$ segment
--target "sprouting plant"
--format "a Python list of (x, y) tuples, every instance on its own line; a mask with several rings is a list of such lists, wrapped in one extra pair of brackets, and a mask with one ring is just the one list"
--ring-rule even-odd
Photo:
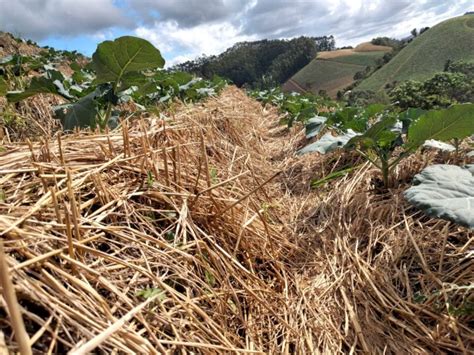
[(208, 169), (210, 170), (209, 173), (211, 180), (212, 184), (217, 184), (219, 182), (218, 177), (217, 167), (212, 166)]
[(337, 103), (324, 97), (315, 95), (308, 93), (302, 94), (294, 93), (288, 94), (284, 93), (279, 89), (274, 88), (274, 89), (259, 91), (261, 90), (250, 91), (249, 95), (257, 100), (267, 104), (271, 104), (277, 106), (284, 115), (280, 123), (285, 124), (290, 127), (296, 122), (306, 123), (310, 119), (318, 114), (320, 108), (338, 107)]
[(167, 231), (164, 236), (167, 241), (170, 242), (174, 242), (176, 238), (175, 232), (171, 231)]
[(147, 174), (147, 184), (148, 188), (151, 188), (153, 186), (154, 180), (153, 173), (150, 171), (148, 171)]
[[(100, 43), (92, 58), (92, 63), (97, 76), (95, 80), (96, 84), (111, 84), (112, 88), (110, 93), (112, 97), (116, 96), (119, 90), (123, 91), (127, 89), (135, 83), (144, 79), (143, 71), (164, 67), (165, 62), (161, 55), (160, 51), (154, 47), (151, 43), (143, 39), (129, 36), (125, 36), (112, 41), (107, 41)], [(102, 125), (106, 126), (111, 116), (113, 98), (107, 101), (107, 110)]]
[(346, 147), (355, 149), (356, 151), (380, 170), (382, 174), (383, 183), (385, 187), (389, 187), (389, 174), (391, 169), (398, 163), (396, 160), (392, 160), (392, 156), (396, 147), (401, 145), (401, 133), (393, 129), (397, 121), (396, 116), (390, 114), (369, 128), (364, 134), (354, 137), (347, 143)]
[(215, 287), (216, 283), (216, 281), (215, 277), (211, 271), (206, 270), (204, 270), (204, 271), (206, 282), (209, 286), (214, 287)]
[[(106, 41), (99, 44), (92, 58), (92, 62), (86, 65), (78, 63), (79, 54), (72, 52), (51, 50), (37, 57), (29, 57), (13, 56), (0, 59), (0, 96), (6, 96), (11, 104), (41, 93), (47, 93), (61, 96), (67, 100), (66, 104), (53, 107), (56, 118), (60, 119), (65, 130), (70, 131), (76, 128), (97, 127), (104, 129), (108, 127), (115, 128), (118, 124), (118, 119), (121, 113), (119, 104), (133, 100), (136, 106), (141, 110), (171, 103), (177, 98), (183, 101), (194, 101), (217, 94), (228, 83), (217, 76), (211, 80), (201, 80), (188, 73), (178, 72), (169, 72), (162, 70), (164, 62), (159, 50), (146, 40), (125, 35), (113, 41)], [(15, 77), (11, 72), (13, 66), (17, 66), (18, 59), (22, 61), (21, 72), (25, 73), (29, 70), (34, 69), (42, 74), (29, 79), (29, 85), (25, 90), (23, 85), (18, 85), (12, 82)], [(69, 77), (57, 70), (57, 65), (65, 60), (73, 61), (70, 66), (74, 73)], [(27, 79), (25, 75), (21, 75), (22, 82)]]
[(364, 133), (353, 138), (347, 143), (346, 148), (354, 149), (369, 161), (381, 171), (384, 187), (390, 187), (390, 174), (397, 165), (405, 158), (414, 152), (428, 140), (450, 141), (455, 139), (459, 140), (474, 134), (474, 126), (472, 122), (474, 115), (474, 104), (453, 105), (449, 109), (428, 111), (419, 117), (413, 116), (413, 121), (407, 129), (408, 133), (404, 136), (402, 128), (396, 126), (400, 116), (388, 113), (378, 122), (373, 125)]
[(146, 299), (151, 298), (157, 296), (157, 298), (161, 301), (165, 300), (166, 298), (165, 292), (162, 289), (158, 288), (147, 288), (142, 290), (141, 290), (136, 293), (137, 296), (142, 297)]
[[(428, 141), (436, 141), (439, 146), (441, 142), (454, 141), (459, 146), (459, 142), (464, 138), (474, 133), (474, 126), (471, 121), (474, 116), (474, 104), (461, 104), (442, 110), (425, 111), (418, 109), (410, 109), (401, 113), (397, 113), (381, 105), (370, 105), (364, 109), (348, 107), (329, 113), (324, 117), (317, 116), (309, 120), (306, 126), (306, 138), (311, 139), (317, 137), (323, 129), (329, 129), (330, 131), (312, 143), (299, 150), (298, 154), (317, 152), (324, 154), (342, 148), (354, 150), (380, 170), (384, 186), (390, 187), (390, 174), (403, 159), (411, 154)], [(327, 181), (324, 179), (316, 181), (315, 185)], [(338, 135), (332, 133), (337, 131)]]

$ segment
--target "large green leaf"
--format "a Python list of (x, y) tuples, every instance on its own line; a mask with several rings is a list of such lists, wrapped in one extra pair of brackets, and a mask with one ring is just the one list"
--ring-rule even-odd
[(398, 135), (390, 130), (396, 124), (397, 120), (394, 116), (388, 116), (371, 126), (364, 134), (355, 137), (351, 139), (348, 143), (349, 147), (356, 145), (361, 145), (362, 148), (369, 148), (373, 147), (377, 145), (381, 147), (388, 147), (396, 139)]
[(122, 76), (121, 84), (119, 88), (118, 87), (119, 91), (123, 91), (128, 89), (133, 86), (135, 86), (139, 89), (144, 86), (150, 82), (150, 78), (141, 73), (137, 72), (128, 72)]
[(414, 178), (414, 186), (410, 188), (404, 193), (405, 197), (410, 203), (419, 208), (432, 217), (443, 218), (468, 227), (474, 230), (474, 165), (464, 168), (452, 165), (434, 165), (426, 168)]
[(456, 150), (455, 146), (452, 145), (447, 143), (435, 140), (427, 140), (423, 145), (423, 147), (438, 149), (442, 151), (448, 152), (452, 152)]
[(405, 111), (399, 114), (398, 117), (399, 121), (401, 121), (403, 125), (403, 133), (407, 133), (408, 128), (411, 124), (411, 123), (415, 121), (422, 115), (428, 111), (418, 108), (410, 108)]
[(79, 99), (75, 104), (66, 105), (56, 111), (56, 115), (61, 121), (65, 131), (69, 131), (73, 130), (77, 127), (81, 128), (94, 127), (96, 126), (98, 112), (96, 99), (100, 94), (97, 90)]
[(6, 96), (9, 102), (18, 102), (27, 98), (34, 95), (42, 93), (47, 93), (58, 94), (58, 90), (56, 86), (52, 80), (44, 77), (34, 77), (31, 81), (30, 86), (25, 91), (21, 92), (8, 92)]
[(326, 154), (340, 148), (342, 148), (346, 145), (349, 140), (357, 135), (354, 131), (350, 130), (348, 132), (342, 135), (337, 136), (333, 136), (331, 133), (327, 133), (317, 141), (304, 147), (297, 152), (298, 155), (301, 155), (309, 153), (318, 152), (321, 154)]
[(369, 118), (375, 117), (378, 114), (384, 111), (387, 107), (386, 105), (382, 104), (371, 104), (366, 107), (363, 114)]
[(165, 62), (161, 55), (159, 50), (154, 47), (151, 43), (143, 39), (130, 36), (124, 36), (112, 41), (107, 41), (100, 43), (92, 58), (94, 68), (96, 72), (97, 76), (96, 80), (98, 84), (103, 83), (120, 81), (123, 75), (132, 72), (137, 72), (149, 69), (163, 68)]
[(462, 139), (474, 134), (474, 104), (462, 104), (458, 105), (454, 105), (447, 109), (430, 111), (423, 115), (415, 122), (411, 125), (408, 131), (408, 148), (415, 149), (422, 145), (427, 140), (434, 139), (440, 141), (447, 141), (455, 138)]
[(175, 81), (179, 85), (185, 85), (192, 81), (194, 76), (186, 72), (175, 72), (171, 74), (170, 73), (170, 78)]

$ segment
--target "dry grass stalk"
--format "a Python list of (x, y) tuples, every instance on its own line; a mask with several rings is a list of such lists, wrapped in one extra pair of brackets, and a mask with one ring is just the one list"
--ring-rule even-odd
[[(260, 194), (248, 192), (269, 188), (261, 183), (276, 173), (275, 169), (255, 147), (261, 145), (259, 137), (274, 118), (274, 113), (262, 114), (261, 106), (246, 98), (240, 91), (230, 89), (219, 99), (212, 99), (200, 107), (184, 107), (175, 114), (175, 123), (166, 125), (154, 118), (123, 125), (122, 131), (64, 136), (47, 142), (31, 142), (31, 146), (19, 143), (0, 156), (0, 171), (5, 200), (1, 205), (0, 231), (6, 243), (19, 293), (19, 303), (29, 311), (26, 322), (31, 335), (38, 334), (32, 347), (39, 352), (64, 352), (106, 333), (111, 324), (119, 324), (108, 337), (95, 344), (103, 351), (146, 352), (151, 349), (199, 351), (257, 351), (276, 350), (280, 346), (273, 339), (279, 332), (294, 332), (278, 309), (282, 309), (286, 299), (272, 290), (283, 282), (283, 261), (294, 246), (279, 230), (278, 225), (253, 217), (266, 202)], [(158, 298), (126, 322), (119, 323), (133, 308), (158, 294)], [(234, 105), (241, 99), (250, 107), (243, 115)], [(0, 322), (1, 329), (10, 329), (6, 320)], [(9, 342), (11, 349), (16, 350), (17, 343)], [(258, 184), (251, 176), (260, 176)]]
[(2, 289), (2, 294), (5, 301), (12, 324), (12, 328), (15, 334), (15, 338), (18, 344), (20, 353), (27, 355), (32, 354), (29, 337), (26, 331), (21, 312), (11, 278), (9, 274), (9, 269), (4, 251), (3, 243), (0, 241), (0, 285)]
[[(0, 153), (0, 184), (6, 198), (0, 204), (0, 234), (5, 244), (13, 280), (35, 352), (60, 353), (86, 346), (86, 350), (101, 352), (264, 353), (387, 353), (468, 353), (474, 346), (472, 323), (473, 243), (473, 233), (443, 221), (430, 219), (408, 206), (400, 194), (414, 174), (440, 157), (430, 154), (414, 156), (401, 165), (398, 173), (399, 187), (385, 193), (377, 192), (378, 174), (365, 163), (356, 171), (317, 190), (310, 189), (310, 181), (349, 164), (361, 164), (355, 156), (340, 153), (294, 157), (295, 148), (302, 145), (301, 127), (289, 130), (277, 125), (278, 115), (274, 108), (263, 108), (236, 88), (227, 88), (222, 95), (203, 104), (180, 107), (169, 122), (154, 117), (124, 124), (121, 131), (63, 136), (45, 143), (11, 144), (7, 153)], [(0, 306), (0, 331), (4, 332), (11, 352), (19, 349), (11, 334), (11, 322)]]

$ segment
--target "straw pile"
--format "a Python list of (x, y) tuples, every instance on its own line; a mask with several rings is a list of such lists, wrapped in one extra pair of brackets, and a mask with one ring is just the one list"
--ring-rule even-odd
[[(38, 353), (166, 353), (336, 353), (341, 352), (384, 353), (468, 352), (473, 346), (472, 317), (468, 310), (472, 302), (472, 233), (442, 221), (429, 219), (405, 205), (398, 188), (384, 194), (373, 191), (375, 172), (367, 167), (320, 190), (310, 190), (309, 179), (346, 163), (348, 158), (338, 153), (322, 158), (317, 156), (293, 157), (302, 133), (277, 127), (278, 115), (274, 109), (263, 108), (236, 88), (227, 88), (220, 96), (201, 105), (180, 107), (167, 121), (151, 117), (124, 124), (121, 130), (107, 133), (82, 133), (29, 144), (11, 144), (0, 156), (0, 229), (9, 271), (0, 278), (4, 297), (0, 298), (0, 351), (2, 332), (9, 351), (31, 348)], [(419, 170), (426, 161), (414, 156), (401, 170), (408, 175)], [(22, 315), (27, 333), (21, 336), (21, 326), (14, 314)]]
[[(327, 282), (320, 290), (308, 289), (301, 291), (309, 309), (312, 302), (314, 318), (323, 317), (330, 330), (323, 334), (319, 334), (322, 346), (317, 349), (325, 353), (344, 352), (357, 352), (375, 354), (421, 354), (432, 353), (469, 354), (474, 348), (474, 232), (445, 221), (429, 218), (407, 204), (402, 195), (414, 175), (428, 165), (441, 162), (454, 163), (441, 154), (426, 152), (411, 157), (401, 164), (396, 175), (398, 186), (387, 191), (380, 190), (380, 174), (367, 164), (348, 177), (339, 179), (325, 187), (312, 191), (308, 183), (312, 179), (318, 179), (331, 171), (361, 163), (347, 153), (335, 153), (324, 157), (312, 156), (287, 162), (287, 181), (295, 181), (289, 186), (295, 201), (294, 208), (301, 212), (294, 220), (294, 229), (299, 232), (299, 245), (307, 251), (307, 256), (300, 261), (302, 277), (306, 277), (308, 282), (326, 277)], [(329, 308), (333, 312), (320, 312)]]
[(55, 95), (49, 94), (39, 94), (17, 103), (7, 103), (6, 97), (0, 97), (0, 144), (31, 140), (43, 139), (51, 136), (61, 129), (59, 121), (53, 117), (52, 105), (53, 106), (65, 103), (65, 99)]

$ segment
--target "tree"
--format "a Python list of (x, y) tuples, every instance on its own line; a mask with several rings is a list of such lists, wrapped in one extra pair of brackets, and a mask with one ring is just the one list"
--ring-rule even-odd
[(419, 35), (423, 34), (425, 32), (431, 28), (429, 27), (424, 27), (419, 30)]
[(422, 82), (416, 81), (407, 81), (394, 88), (390, 93), (393, 102), (405, 109), (411, 107), (417, 107), (425, 109), (441, 108), (449, 106), (456, 103), (474, 102), (474, 63), (462, 62), (454, 62), (448, 61), (446, 64), (445, 72), (438, 73), (429, 79)]
[(202, 56), (193, 61), (189, 61), (175, 66), (170, 70), (178, 70), (193, 73), (206, 78), (211, 78), (216, 75), (230, 79), (235, 85), (256, 88), (266, 88), (282, 84), (314, 58), (318, 50), (333, 50), (335, 46), (334, 36), (326, 36), (322, 37), (301, 37), (288, 40), (264, 40), (252, 42), (239, 42), (218, 56), (210, 57)]

